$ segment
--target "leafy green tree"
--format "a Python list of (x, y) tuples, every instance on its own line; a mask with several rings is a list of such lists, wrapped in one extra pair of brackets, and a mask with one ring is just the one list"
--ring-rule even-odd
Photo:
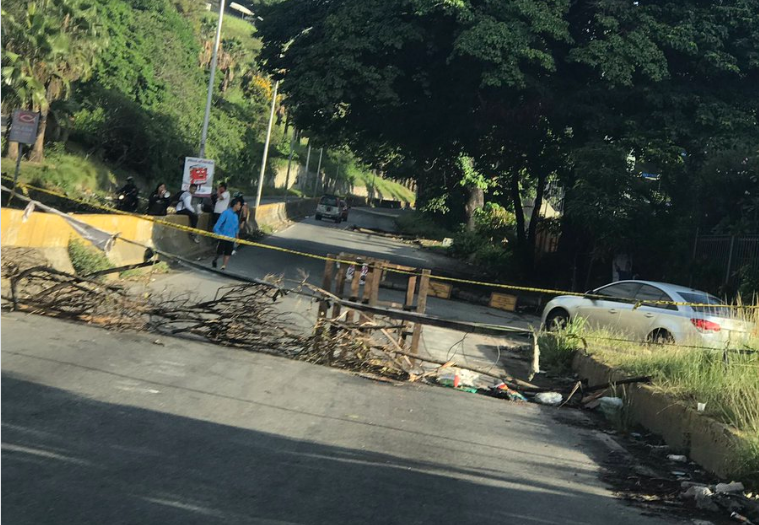
[(86, 79), (92, 74), (97, 55), (103, 49), (105, 41), (100, 32), (98, 12), (93, 4), (80, 0), (39, 0), (31, 2), (8, 1), (3, 4), (2, 19), (2, 77), (5, 86), (3, 100), (4, 108), (20, 107), (40, 112), (40, 124), (37, 138), (30, 157), (34, 161), (41, 161), (44, 157), (44, 142), (48, 116), (53, 103), (70, 95), (73, 81)]

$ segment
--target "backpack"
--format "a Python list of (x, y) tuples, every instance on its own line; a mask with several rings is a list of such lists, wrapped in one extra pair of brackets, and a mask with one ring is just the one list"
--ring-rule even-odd
[(182, 198), (186, 190), (181, 190), (177, 192), (176, 192), (170, 197), (169, 206), (172, 207), (176, 208), (176, 207)]

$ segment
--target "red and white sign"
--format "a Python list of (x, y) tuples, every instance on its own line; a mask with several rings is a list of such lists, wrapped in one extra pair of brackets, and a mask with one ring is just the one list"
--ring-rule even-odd
[(8, 141), (28, 144), (34, 144), (36, 140), (39, 120), (39, 113), (25, 110), (16, 110), (14, 112)]
[(198, 158), (186, 157), (184, 167), (184, 171), (182, 185), (182, 190), (187, 190), (191, 184), (196, 184), (198, 188), (196, 196), (208, 196), (212, 194), (213, 190), (214, 169), (215, 165), (213, 160)]

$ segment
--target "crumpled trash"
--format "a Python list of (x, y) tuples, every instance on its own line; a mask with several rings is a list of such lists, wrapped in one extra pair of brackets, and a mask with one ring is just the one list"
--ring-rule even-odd
[(702, 485), (692, 485), (682, 494), (682, 498), (688, 499), (691, 498), (697, 499), (700, 497), (711, 497), (713, 494), (709, 487)]
[(683, 455), (680, 455), (670, 454), (666, 457), (671, 461), (684, 463), (687, 462), (687, 456)]
[(536, 394), (534, 398), (536, 402), (544, 405), (555, 406), (559, 405), (562, 402), (563, 398), (561, 394), (556, 392), (542, 392), (537, 394)]
[(456, 388), (477, 388), (476, 382), (480, 379), (480, 375), (472, 371), (461, 369), (449, 368), (438, 374), (437, 381), (441, 384)]
[(477, 373), (461, 369), (447, 369), (445, 372), (441, 373), (437, 376), (437, 382), (442, 385), (471, 393), (477, 393), (477, 388), (474, 383), (481, 377)]
[(729, 493), (739, 493), (744, 491), (745, 489), (744, 485), (740, 482), (733, 482), (729, 483), (720, 483), (716, 485), (715, 492), (718, 493), (728, 494)]
[(603, 397), (599, 400), (601, 411), (608, 420), (614, 422), (621, 422), (621, 414), (624, 403), (621, 398), (613, 397)]
[(734, 521), (746, 524), (747, 525), (751, 525), (754, 523), (751, 521), (746, 517), (736, 512), (732, 512), (730, 516)]
[(522, 402), (526, 402), (527, 400), (524, 396), (517, 391), (510, 389), (505, 383), (501, 382), (491, 387), (491, 395), (498, 398), (507, 399), (511, 401)]

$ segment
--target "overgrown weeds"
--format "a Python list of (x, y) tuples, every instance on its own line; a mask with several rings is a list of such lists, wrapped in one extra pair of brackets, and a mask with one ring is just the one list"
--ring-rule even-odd
[(743, 474), (759, 477), (759, 351), (759, 341), (751, 341), (745, 349), (731, 351), (674, 345), (658, 345), (626, 341), (624, 336), (606, 331), (592, 330), (573, 322), (563, 330), (541, 336), (541, 356), (546, 367), (568, 372), (575, 352), (583, 349), (583, 338), (589, 343), (588, 353), (599, 360), (632, 376), (651, 376), (653, 387), (695, 408), (699, 402), (705, 405), (705, 414), (736, 429), (743, 439), (740, 448), (736, 452)]
[(75, 239), (70, 239), (68, 246), (68, 251), (69, 257), (76, 274), (81, 276), (85, 276), (92, 273), (112, 268), (113, 266), (103, 253), (79, 240)]

